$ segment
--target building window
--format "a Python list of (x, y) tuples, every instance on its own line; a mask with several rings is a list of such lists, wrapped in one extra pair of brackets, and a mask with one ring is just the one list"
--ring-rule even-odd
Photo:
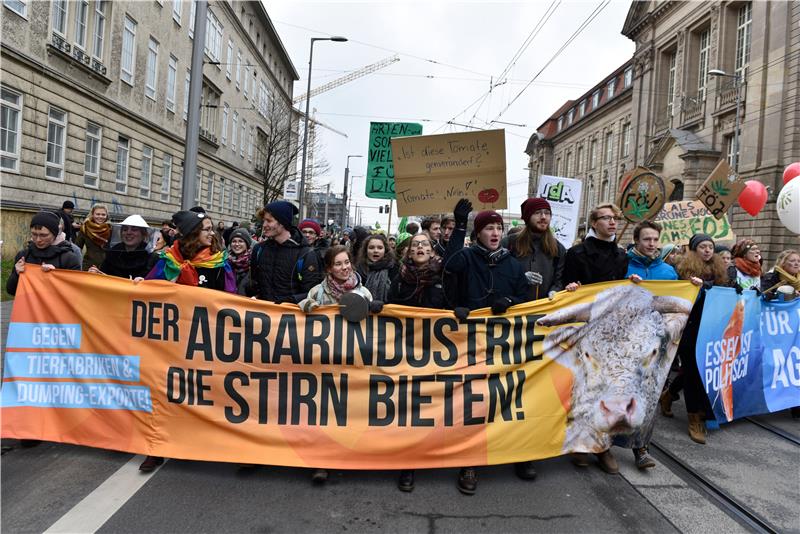
[(67, 122), (67, 113), (57, 108), (50, 107), (48, 115), (48, 128), (46, 158), (46, 176), (49, 178), (63, 181), (64, 177), (65, 146)]
[(254, 133), (254, 129), (251, 125), (249, 132), (248, 141), (248, 146), (247, 150), (248, 156), (248, 161), (251, 162), (253, 161), (253, 149)]
[(104, 44), (105, 20), (105, 12), (107, 0), (95, 1), (94, 32), (93, 56), (99, 60), (102, 60)]
[(684, 196), (684, 184), (681, 180), (674, 179), (672, 182), (674, 186), (673, 190), (669, 197), (667, 201), (669, 202), (682, 201)]
[(563, 124), (563, 116), (562, 116), (558, 118), (557, 125), (557, 130), (560, 131), (562, 130)]
[(174, 114), (175, 108), (176, 86), (177, 82), (177, 66), (178, 60), (174, 56), (170, 55), (168, 66), (166, 101), (166, 109)]
[(673, 53), (669, 55), (668, 85), (667, 90), (667, 113), (669, 117), (673, 116), (674, 107), (675, 89), (676, 63), (677, 53)]
[(622, 134), (623, 143), (622, 152), (622, 157), (628, 157), (629, 155), (631, 127), (630, 123), (626, 123), (623, 127)]
[(567, 118), (568, 125), (572, 125), (574, 117), (574, 109), (570, 109), (568, 113)]
[(84, 179), (84, 183), (87, 187), (98, 188), (99, 184), (99, 175), (102, 140), (102, 128), (99, 126), (90, 122), (87, 125), (85, 146)]
[(116, 168), (115, 185), (115, 192), (123, 194), (127, 193), (129, 162), (129, 152), (130, 142), (127, 138), (120, 136), (118, 140)]
[(590, 155), (589, 168), (592, 169), (596, 166), (597, 162), (597, 139), (592, 139), (590, 146)]
[(184, 91), (183, 114), (183, 119), (185, 122), (188, 118), (189, 98), (191, 71), (187, 69), (185, 80)]
[(628, 67), (624, 72), (624, 88), (626, 89), (632, 85), (633, 75), (633, 69), (632, 67)]
[(245, 150), (245, 145), (247, 134), (247, 125), (246, 120), (242, 117), (241, 125), (240, 146), (239, 153), (240, 157), (244, 158)]
[(87, 26), (89, 9), (88, 0), (81, 0), (76, 3), (75, 26), (75, 45), (81, 49), (85, 49), (86, 45)]
[(142, 152), (142, 166), (139, 196), (143, 198), (149, 198), (150, 196), (152, 171), (153, 149), (148, 146), (144, 146)]
[(194, 201), (195, 203), (199, 203), (201, 198), (203, 178), (202, 180), (202, 174), (203, 170), (198, 166), (196, 170), (196, 183)]
[(230, 81), (232, 76), (233, 54), (234, 45), (233, 47), (233, 41), (229, 39), (228, 46), (226, 68), (226, 78)]
[(172, 165), (173, 160), (171, 155), (165, 154), (163, 159), (162, 178), (160, 197), (162, 201), (169, 202), (170, 198), (171, 185)]
[(256, 98), (257, 78), (257, 74), (255, 68), (253, 68), (252, 71), (253, 72), (252, 79), (252, 89), (251, 98), (254, 103), (256, 103)]
[(738, 75), (743, 76), (749, 63), (751, 39), (752, 11), (752, 3), (747, 3), (739, 9), (737, 17), (737, 32), (736, 49), (735, 72)]
[(268, 112), (268, 108), (269, 94), (266, 82), (263, 79), (260, 83), (259, 102), (259, 111), (263, 117), (267, 118)]
[(18, 172), (19, 168), (22, 110), (22, 95), (0, 86), (0, 169), (7, 171)]
[(214, 183), (214, 175), (213, 171), (209, 170), (208, 175), (207, 183), (208, 183), (206, 199), (206, 205), (209, 209), (213, 206)]
[(237, 90), (241, 89), (240, 88), (241, 78), (242, 54), (241, 50), (238, 50), (237, 54), (236, 63), (236, 70), (235, 85)]
[(4, 0), (3, 2), (4, 6), (14, 12), (23, 17), (27, 18), (27, 5), (26, 0)]
[(150, 36), (148, 47), (148, 54), (146, 68), (145, 93), (146, 96), (153, 100), (157, 99), (156, 98), (157, 68), (159, 43)]
[(579, 146), (577, 150), (576, 157), (576, 169), (578, 174), (579, 174), (584, 171), (583, 167), (584, 161), (583, 162), (584, 157), (583, 156), (583, 146)]
[(571, 177), (572, 175), (572, 152), (570, 151), (566, 153), (565, 162), (565, 176), (567, 177)]
[(236, 153), (237, 134), (238, 122), (238, 112), (234, 111), (232, 117), (231, 143), (231, 150)]
[(190, 20), (188, 26), (188, 34), (190, 38), (193, 38), (194, 32), (194, 28), (196, 17), (196, 0), (190, 0)]
[(52, 0), (52, 11), (53, 31), (59, 34), (63, 37), (66, 37), (67, 15), (67, 0)]
[(126, 15), (124, 19), (123, 41), (121, 63), (121, 79), (132, 86), (134, 81), (135, 59), (135, 38), (137, 23)]
[(201, 117), (200, 126), (206, 131), (208, 135), (216, 137), (216, 133), (217, 129), (216, 122), (220, 105), (220, 94), (215, 91), (209, 84), (203, 83), (202, 92), (202, 98)]
[(605, 149), (606, 147), (605, 162), (610, 163), (613, 157), (613, 131), (608, 131), (605, 136)]
[(561, 167), (561, 158), (557, 158), (555, 162), (554, 172), (555, 176), (559, 176), (559, 174)]
[(230, 181), (226, 182), (227, 196), (227, 208), (228, 212), (232, 212), (233, 206), (233, 192), (234, 184)]
[(583, 117), (585, 115), (586, 107), (586, 101), (584, 100), (585, 101), (581, 101), (579, 105), (579, 117)]
[(699, 99), (705, 100), (706, 96), (706, 92), (708, 75), (708, 70), (710, 47), (710, 29), (706, 29), (700, 34), (699, 43), (698, 72), (698, 88), (697, 93)]
[(228, 120), (230, 110), (229, 106), (226, 102), (223, 106), (222, 125), (221, 142), (223, 146), (227, 145)]
[(244, 78), (243, 95), (246, 100), (248, 97), (250, 81), (250, 68), (246, 63), (245, 66)]
[(601, 90), (598, 90), (593, 93), (592, 98), (592, 107), (593, 109), (597, 109), (600, 105)]
[(615, 93), (616, 81), (616, 79), (611, 79), (607, 84), (607, 99), (609, 100), (614, 97)]
[(182, 4), (183, 0), (173, 0), (173, 20), (179, 25), (181, 24), (181, 20)]
[(221, 45), (222, 41), (223, 27), (213, 12), (209, 8), (207, 15), (206, 27), (205, 52), (208, 57), (216, 62), (220, 62), (221, 52)]
[[(726, 158), (727, 162), (731, 168), (737, 167), (739, 166), (734, 164), (738, 163), (738, 154), (736, 150), (735, 135), (731, 135), (726, 137)], [(734, 158), (735, 153), (736, 157)]]

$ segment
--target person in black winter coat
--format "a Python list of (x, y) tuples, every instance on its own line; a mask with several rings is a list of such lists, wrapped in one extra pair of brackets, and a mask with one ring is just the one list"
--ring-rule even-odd
[(125, 219), (120, 225), (120, 242), (115, 244), (106, 250), (105, 258), (99, 269), (94, 266), (87, 271), (125, 278), (134, 279), (138, 277), (145, 277), (155, 264), (157, 257), (146, 248), (150, 234), (150, 227), (140, 215), (132, 215)]
[(621, 211), (613, 204), (603, 204), (594, 208), (590, 213), (590, 223), (592, 227), (583, 242), (570, 248), (566, 255), (563, 282), (566, 290), (573, 290), (583, 284), (587, 284), (625, 279), (628, 267), (628, 259), (625, 251), (617, 245), (616, 240), (617, 223), (621, 221)]
[(439, 309), (445, 309), (447, 305), (442, 283), (442, 258), (436, 255), (433, 249), (433, 244), (426, 234), (419, 234), (412, 237), (400, 266), (398, 274), (393, 278), (389, 292), (388, 302), (392, 304)]
[(393, 280), (398, 276), (399, 266), (395, 258), (394, 252), (389, 245), (387, 238), (382, 234), (375, 234), (369, 236), (363, 243), (357, 257), (357, 270), (362, 280), (363, 285), (369, 290), (375, 300), (388, 302), (390, 290)]
[(31, 240), (26, 248), (17, 253), (14, 260), (14, 268), (11, 272), (7, 281), (6, 292), (15, 296), (19, 280), (19, 276), (24, 273), (26, 264), (39, 264), (45, 272), (57, 269), (81, 270), (81, 258), (74, 250), (70, 242), (64, 241), (58, 244), (53, 244), (59, 231), (60, 216), (53, 212), (43, 211), (38, 213), (33, 217), (30, 225), (31, 233)]
[(264, 208), (262, 234), (267, 239), (253, 248), (250, 261), (251, 266), (249, 296), (278, 303), (285, 302), (298, 303), (307, 297), (309, 291), (324, 279), (324, 270), (314, 250), (308, 245), (300, 232), (291, 222), (298, 209), (287, 201), (276, 201), (269, 204)]
[(512, 254), (522, 265), (530, 284), (530, 291), (529, 298), (533, 300), (546, 297), (552, 298), (555, 293), (564, 289), (564, 285), (562, 281), (565, 263), (566, 249), (555, 237), (550, 227), (552, 213), (550, 203), (545, 198), (529, 198), (522, 203), (521, 208), (522, 217), (525, 225), (521, 232), (509, 237), (508, 242), (508, 247)]
[[(484, 211), (477, 214), (474, 221), (474, 231), (475, 239), (469, 248), (463, 248), (468, 217), (473, 207), (467, 199), (461, 199), (456, 205), (454, 212), (456, 226), (448, 243), (444, 261), (445, 277), (451, 272), (457, 280), (456, 298), (457, 302), (456, 316), (460, 319), (465, 319), (470, 310), (491, 306), (492, 313), (496, 315), (504, 314), (511, 305), (522, 303), (528, 300), (529, 288), (522, 266), (501, 243), (503, 228), (502, 216), (493, 211)], [(474, 467), (464, 467), (460, 471), (456, 487), (464, 494), (474, 494), (477, 486), (477, 475)]]

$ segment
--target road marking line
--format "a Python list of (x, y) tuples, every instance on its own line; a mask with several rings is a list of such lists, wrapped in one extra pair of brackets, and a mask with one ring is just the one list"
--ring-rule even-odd
[(141, 454), (132, 458), (44, 532), (54, 534), (93, 533), (98, 530), (162, 467), (160, 466), (148, 475), (142, 474), (138, 468), (144, 458)]

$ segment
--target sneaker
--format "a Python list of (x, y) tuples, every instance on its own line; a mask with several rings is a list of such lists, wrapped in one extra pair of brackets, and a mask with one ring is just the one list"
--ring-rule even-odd
[(526, 461), (524, 462), (520, 462), (515, 464), (515, 472), (517, 476), (521, 479), (526, 480), (534, 480), (537, 475), (534, 465), (534, 461)]
[(328, 471), (325, 469), (320, 469), (318, 468), (313, 471), (311, 479), (313, 483), (318, 484), (325, 483), (328, 479)]
[(474, 467), (468, 467), (464, 468), (461, 468), (458, 478), (457, 483), (458, 490), (463, 494), (468, 495), (472, 495), (476, 492), (477, 484), (477, 475)]
[(400, 474), (398, 480), (398, 490), (405, 492), (409, 492), (413, 491), (414, 487), (414, 470), (403, 470)]
[(600, 468), (608, 474), (619, 474), (619, 468), (617, 463), (613, 455), (609, 449), (605, 451), (600, 453), (596, 453)]
[(164, 457), (147, 456), (143, 462), (139, 465), (139, 470), (143, 472), (152, 472), (155, 468), (161, 466), (164, 462)]
[(649, 455), (646, 447), (641, 448), (634, 448), (633, 452), (635, 459), (635, 464), (638, 469), (643, 470), (657, 466), (655, 462)]
[(588, 453), (570, 453), (571, 460), (574, 465), (580, 467), (589, 467), (589, 462)]

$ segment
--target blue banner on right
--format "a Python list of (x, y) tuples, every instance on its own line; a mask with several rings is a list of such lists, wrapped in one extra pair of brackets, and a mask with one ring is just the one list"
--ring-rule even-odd
[(782, 410), (800, 405), (800, 298), (789, 302), (763, 301), (754, 290), (737, 294), (733, 288), (714, 287), (707, 292), (696, 348), (696, 359), (703, 384), (718, 422), (725, 423), (743, 417)]

